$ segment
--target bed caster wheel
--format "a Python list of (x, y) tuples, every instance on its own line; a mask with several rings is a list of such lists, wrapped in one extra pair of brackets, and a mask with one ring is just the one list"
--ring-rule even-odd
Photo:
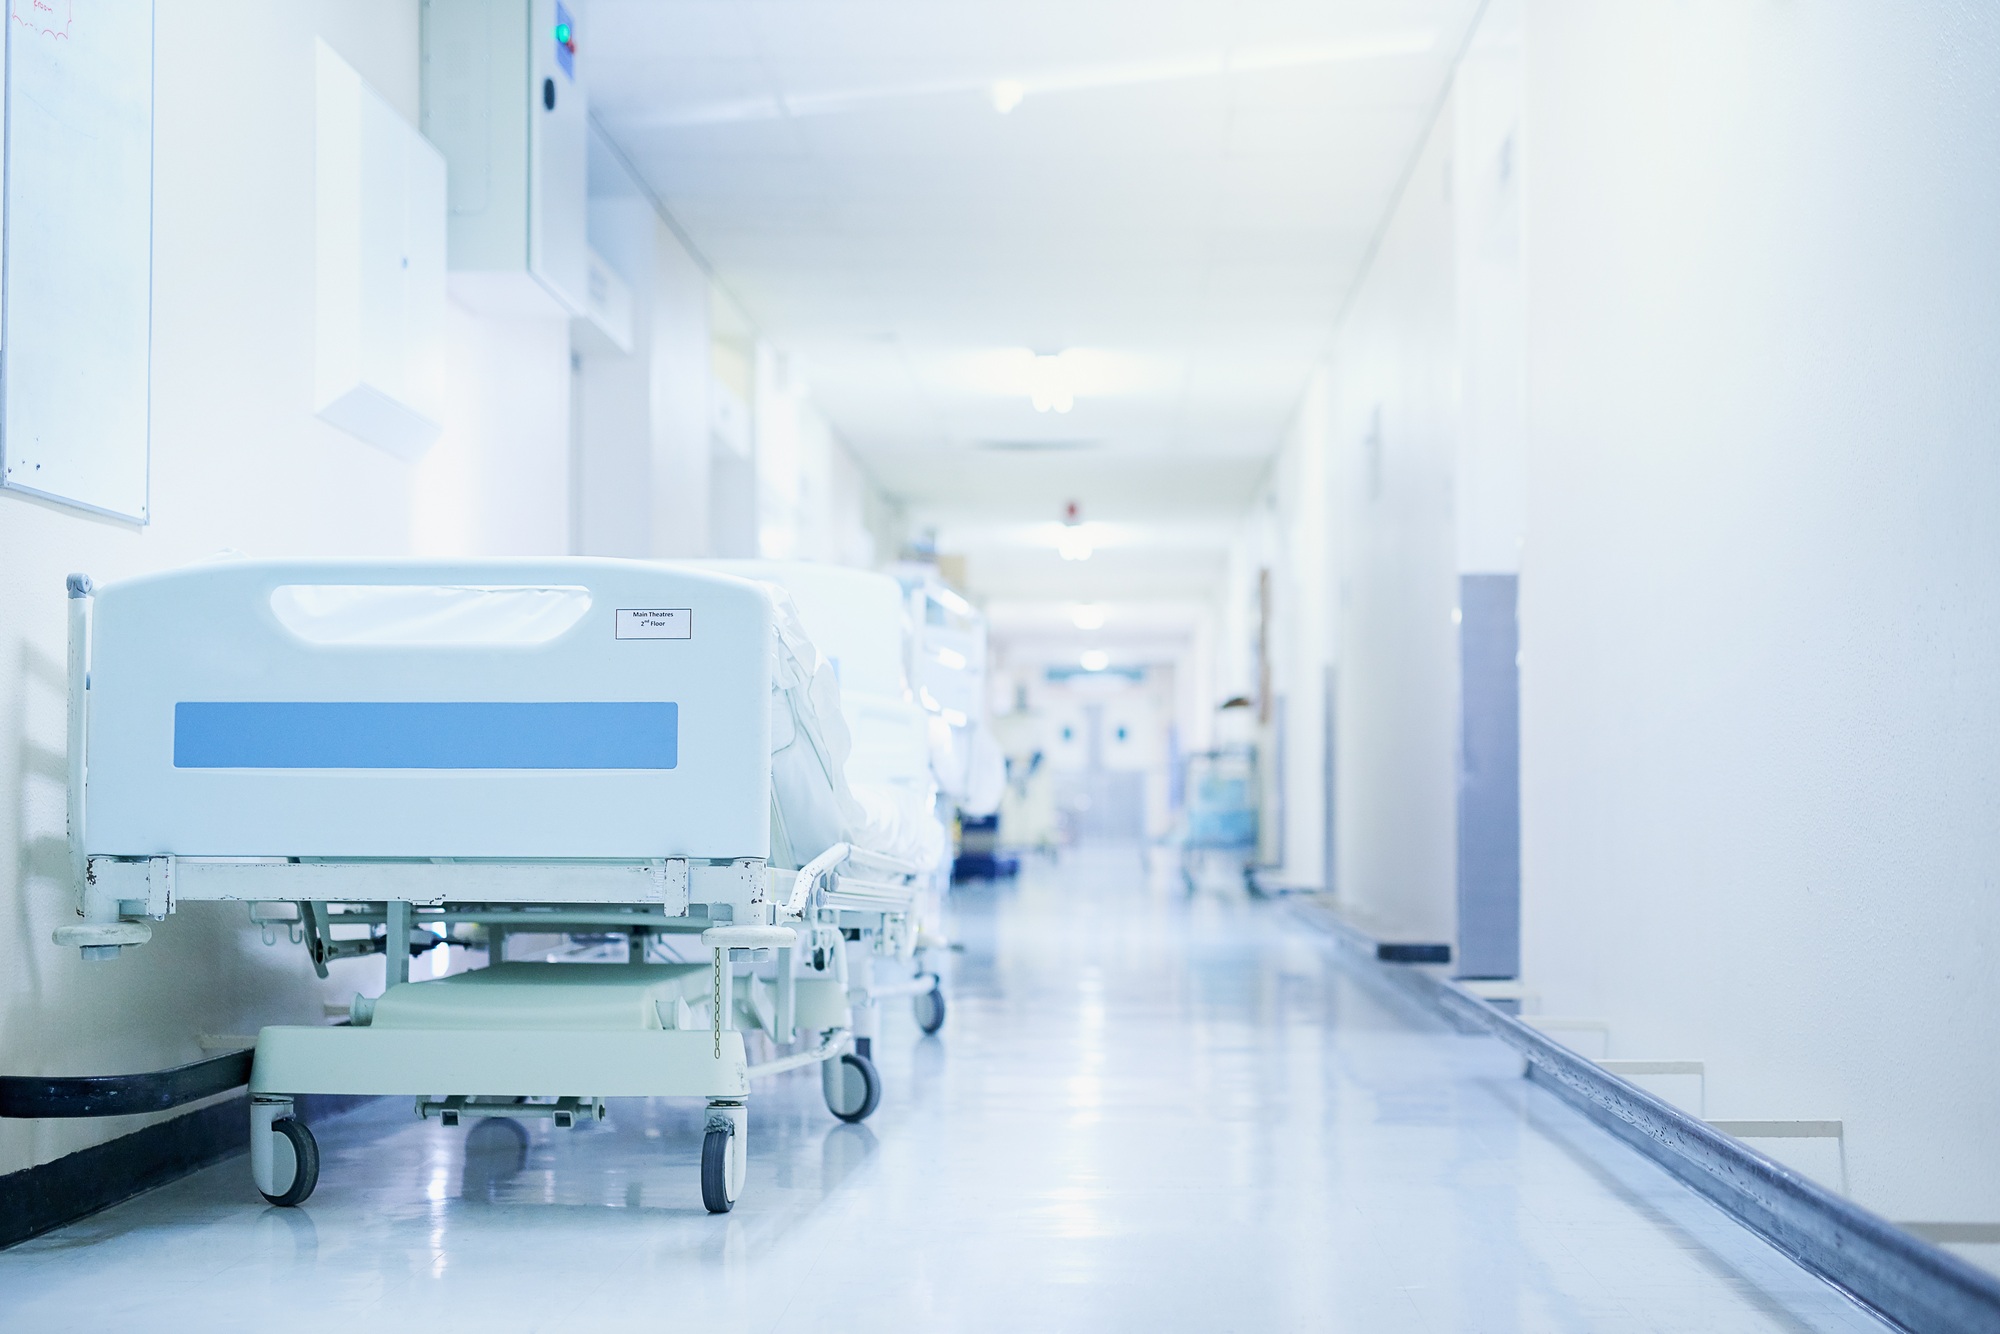
[(481, 1167), (498, 1174), (511, 1176), (525, 1169), (530, 1149), (530, 1137), (525, 1127), (511, 1118), (483, 1118), (468, 1132), (464, 1152), (468, 1167), (477, 1161)]
[(919, 1027), (926, 1035), (935, 1034), (944, 1026), (947, 1011), (945, 999), (940, 989), (936, 987), (913, 998), (914, 1017)]
[(700, 1176), (703, 1202), (708, 1212), (720, 1214), (731, 1211), (743, 1188), (747, 1165), (747, 1111), (741, 1102), (724, 1101), (710, 1104), (702, 1148)]
[(735, 1202), (735, 1192), (730, 1189), (730, 1160), (733, 1136), (726, 1128), (709, 1128), (704, 1137), (701, 1160), (701, 1189), (704, 1206), (711, 1213), (719, 1214), (731, 1211)]
[(279, 1193), (259, 1190), (270, 1204), (281, 1207), (292, 1207), (303, 1203), (315, 1189), (319, 1172), (319, 1153), (315, 1139), (305, 1124), (291, 1116), (272, 1122), (271, 1132), (277, 1143), (273, 1144), (273, 1177), (278, 1182), (288, 1182)]
[(849, 1123), (858, 1123), (872, 1114), (879, 1104), (881, 1092), (880, 1078), (870, 1058), (850, 1051), (823, 1064), (823, 1089), (829, 1110), (838, 1118)]
[(525, 1127), (511, 1118), (482, 1118), (472, 1127), (466, 1136), (461, 1180), (463, 1198), (470, 1200), (492, 1200), (499, 1189), (520, 1174), (527, 1166), (531, 1140)]

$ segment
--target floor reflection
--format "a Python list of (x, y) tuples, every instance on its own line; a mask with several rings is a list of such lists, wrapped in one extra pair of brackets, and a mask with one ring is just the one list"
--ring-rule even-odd
[(955, 893), (950, 1018), (938, 1036), (921, 1035), (906, 1003), (887, 1006), (874, 1052), (886, 1086), (881, 1110), (860, 1127), (830, 1119), (813, 1069), (760, 1084), (751, 1098), (749, 1180), (735, 1213), (708, 1216), (698, 1194), (699, 1103), (613, 1099), (607, 1120), (561, 1130), (542, 1118), (486, 1117), (461, 1128), (413, 1119), (407, 1100), (381, 1100), (317, 1127), (325, 1160), (318, 1194), (301, 1210), (272, 1210), (257, 1199), (239, 1158), (0, 1255), (0, 1329), (74, 1328), (80, 1310), (104, 1327), (208, 1331), (275, 1310), (291, 1330), (342, 1330), (385, 1317), (433, 1328), (827, 1330), (1328, 1330), (1381, 1331), (1859, 1330), (1876, 1328), (1849, 1305), (1520, 1075), (1518, 1059), (1490, 1039), (1460, 1034), (1343, 963), (1281, 910), (1218, 881), (1188, 894), (1170, 859), (1112, 846), (1029, 859), (1018, 882), (968, 886)]

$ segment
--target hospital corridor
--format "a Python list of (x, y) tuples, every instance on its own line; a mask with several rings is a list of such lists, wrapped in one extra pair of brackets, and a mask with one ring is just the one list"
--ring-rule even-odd
[(0, 1332), (299, 1329), (1586, 1334), (2000, 1333), (2000, 7), (1922, 0), (11, 0), (0, 48)]

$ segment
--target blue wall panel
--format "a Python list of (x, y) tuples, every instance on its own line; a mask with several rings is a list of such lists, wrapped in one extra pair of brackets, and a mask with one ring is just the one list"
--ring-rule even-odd
[(1517, 604), (1518, 576), (1511, 574), (1466, 574), (1460, 580), (1461, 719), (1457, 830), (1458, 974), (1465, 977), (1512, 978), (1519, 974), (1520, 904), (1519, 689)]

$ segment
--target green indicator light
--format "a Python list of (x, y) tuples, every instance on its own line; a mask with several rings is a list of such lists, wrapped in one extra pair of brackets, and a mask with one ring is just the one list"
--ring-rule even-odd
[(571, 39), (571, 27), (567, 24), (557, 24), (555, 31), (555, 38), (558, 43), (566, 45)]

